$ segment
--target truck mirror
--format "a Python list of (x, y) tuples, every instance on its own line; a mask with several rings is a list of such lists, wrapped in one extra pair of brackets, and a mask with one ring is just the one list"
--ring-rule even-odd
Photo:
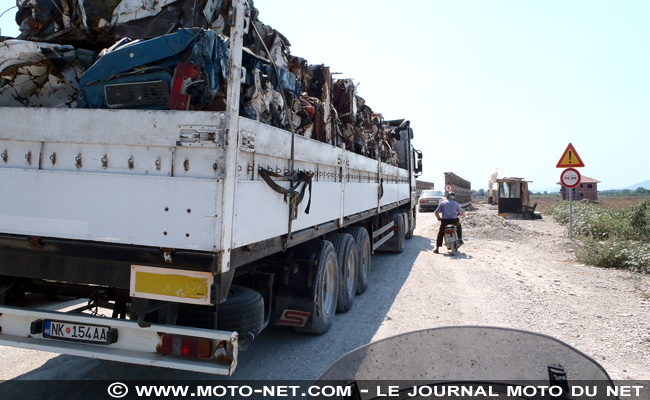
[(422, 160), (418, 158), (416, 167), (414, 171), (417, 175), (417, 176), (421, 175), (422, 171)]
[(422, 152), (414, 149), (414, 156), (416, 160), (416, 164), (414, 168), (414, 172), (419, 175), (420, 175), (423, 169), (422, 164)]

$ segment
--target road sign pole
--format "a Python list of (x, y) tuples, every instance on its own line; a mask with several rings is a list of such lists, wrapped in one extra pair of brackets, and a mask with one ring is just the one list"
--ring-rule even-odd
[(567, 189), (569, 192), (569, 209), (570, 213), (569, 218), (569, 239), (572, 240), (572, 209), (573, 211), (572, 202), (572, 194), (573, 188), (567, 188)]
[(568, 168), (562, 172), (560, 179), (561, 183), (565, 188), (568, 192), (569, 206), (569, 237), (572, 241), (572, 217), (573, 207), (572, 203), (573, 197), (573, 189), (579, 185), (581, 180), (581, 175), (576, 169), (572, 168)]

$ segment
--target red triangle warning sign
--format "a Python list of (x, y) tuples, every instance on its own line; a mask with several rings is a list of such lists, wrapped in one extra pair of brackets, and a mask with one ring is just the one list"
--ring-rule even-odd
[(575, 149), (570, 142), (563, 154), (556, 166), (556, 168), (570, 168), (583, 167), (585, 166)]

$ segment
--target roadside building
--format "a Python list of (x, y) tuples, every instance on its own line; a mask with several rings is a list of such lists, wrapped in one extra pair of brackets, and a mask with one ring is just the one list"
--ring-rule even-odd
[[(573, 200), (581, 200), (585, 199), (594, 201), (598, 201), (597, 185), (600, 181), (582, 175), (581, 177), (580, 184), (576, 187), (572, 189), (572, 196)], [(566, 187), (562, 186), (560, 182), (556, 182), (561, 185), (560, 192), (563, 200), (568, 200), (568, 193)]]
[(498, 214), (509, 213), (520, 213), (525, 206), (529, 206), (529, 198), (528, 183), (533, 181), (527, 181), (523, 178), (515, 177), (505, 177), (507, 178), (497, 179), (498, 189), (497, 193), (498, 197)]

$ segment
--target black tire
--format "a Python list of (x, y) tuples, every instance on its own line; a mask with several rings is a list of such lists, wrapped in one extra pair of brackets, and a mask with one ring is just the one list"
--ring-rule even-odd
[(328, 239), (332, 244), (336, 252), (339, 276), (339, 280), (337, 302), (337, 311), (343, 313), (350, 310), (354, 302), (356, 291), (358, 277), (357, 273), (358, 257), (358, 249), (354, 239), (349, 233), (333, 233), (328, 235)]
[(356, 293), (361, 294), (365, 292), (368, 286), (368, 277), (370, 272), (371, 264), (372, 246), (368, 232), (364, 227), (358, 226), (354, 226), (346, 228), (345, 232), (351, 235), (357, 245), (358, 252), (357, 263), (357, 282)]
[[(218, 309), (217, 326), (219, 330), (232, 331), (236, 331), (241, 335), (250, 333), (256, 336), (260, 333), (263, 328), (264, 316), (264, 302), (262, 296), (257, 292), (251, 289), (235, 285), (231, 285), (227, 300), (218, 305)], [(199, 306), (181, 305), (178, 316), (177, 324), (181, 325), (201, 328), (212, 329), (214, 325), (213, 320), (213, 308), (206, 306)]]
[(397, 228), (397, 232), (394, 233), (397, 237), (394, 242), (394, 246), (391, 252), (400, 254), (404, 251), (405, 241), (405, 214), (401, 212), (397, 213), (391, 215), (392, 219), (395, 224)]
[[(407, 224), (408, 222), (408, 229), (405, 235), (405, 239), (412, 239), (413, 237), (414, 230), (416, 225), (416, 219), (415, 214), (417, 214), (413, 211), (409, 211), (406, 215), (405, 213), (406, 219)], [(408, 216), (412, 214), (412, 217)]]
[(240, 286), (232, 285), (229, 292), (227, 300), (218, 306), (218, 311), (217, 326), (219, 330), (234, 331), (241, 333), (249, 332), (256, 336), (260, 333), (263, 328), (264, 318), (264, 302), (261, 294), (254, 290)]
[(332, 244), (328, 241), (320, 240), (321, 244), (317, 250), (314, 256), (315, 265), (318, 267), (315, 291), (315, 299), (314, 312), (312, 315), (312, 322), (310, 327), (295, 327), (295, 331), (316, 334), (320, 334), (324, 333), (330, 328), (336, 312), (338, 287), (338, 269), (336, 253)]

